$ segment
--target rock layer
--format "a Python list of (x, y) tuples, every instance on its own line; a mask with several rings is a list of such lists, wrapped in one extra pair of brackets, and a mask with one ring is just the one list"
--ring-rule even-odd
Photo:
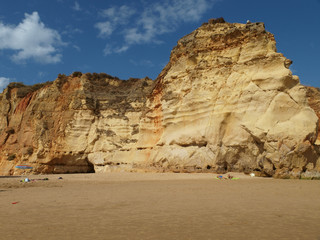
[(1, 106), (1, 151), (0, 174), (18, 174), (22, 171), (13, 167), (18, 164), (28, 164), (33, 166), (33, 172), (43, 173), (92, 172), (102, 164), (119, 164), (121, 160), (115, 162), (111, 160), (105, 163), (103, 159), (88, 161), (103, 152), (118, 152), (126, 151), (137, 142), (140, 117), (146, 101), (146, 94), (149, 93), (154, 82), (148, 78), (142, 79), (131, 79), (123, 81), (105, 74), (79, 74), (72, 76), (61, 76), (52, 83), (47, 84), (35, 91), (26, 86), (13, 84), (2, 93)]
[(319, 152), (316, 143), (318, 132), (318, 118), (313, 109), (309, 107), (305, 87), (300, 85), (298, 76), (293, 76), (289, 68), (291, 61), (276, 51), (274, 36), (266, 31), (263, 23), (233, 24), (220, 21), (212, 20), (178, 41), (177, 46), (172, 50), (169, 62), (155, 81), (146, 78), (123, 81), (105, 74), (86, 74), (76, 73), (69, 77), (61, 76), (55, 81), (40, 88), (31, 89), (23, 86), (11, 86), (3, 92), (1, 102), (1, 147), (0, 174), (21, 174), (14, 166), (24, 162), (34, 166), (33, 172), (43, 173), (78, 172), (103, 172), (115, 170), (132, 170), (136, 169), (183, 172), (205, 172), (210, 171), (222, 173), (229, 171), (252, 172), (262, 176), (289, 177), (318, 177), (320, 168)]

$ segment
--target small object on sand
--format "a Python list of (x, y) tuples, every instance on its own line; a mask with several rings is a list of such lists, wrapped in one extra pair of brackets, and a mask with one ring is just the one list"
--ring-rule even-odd
[(255, 177), (255, 174), (254, 173), (250, 173), (251, 178), (252, 177)]
[(59, 180), (64, 178), (61, 177), (58, 178)]
[(237, 180), (240, 178), (238, 177), (233, 177), (232, 175), (228, 174), (227, 177), (222, 176), (224, 175), (219, 175), (215, 178), (221, 180), (222, 179), (229, 180), (227, 179), (232, 180)]
[(25, 182), (30, 182), (29, 178), (25, 178), (24, 181)]
[(48, 178), (44, 178), (43, 180), (50, 180)]
[(12, 204), (16, 204), (20, 202), (18, 202), (12, 202)]
[(31, 169), (34, 167), (27, 165), (18, 165), (16, 166), (15, 167), (15, 168), (24, 169)]
[(246, 23), (249, 24), (252, 22), (249, 20), (248, 19)]

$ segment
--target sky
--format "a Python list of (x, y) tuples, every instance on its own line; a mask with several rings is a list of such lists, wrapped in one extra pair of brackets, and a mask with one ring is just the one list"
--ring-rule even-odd
[(245, 23), (248, 19), (252, 22), (264, 22), (267, 30), (275, 35), (278, 51), (294, 62), (290, 68), (294, 75), (298, 75), (302, 84), (320, 88), (320, 0), (270, 0), (266, 1), (246, 0), (140, 0), (133, 1), (127, 0), (14, 0), (7, 1), (2, 0), (0, 4), (0, 92), (9, 82), (22, 82), (27, 85), (56, 80), (59, 73), (69, 75), (74, 71), (97, 73), (103, 72), (123, 79), (148, 77), (155, 79), (169, 60), (170, 52), (180, 38), (190, 33), (212, 18), (224, 17), (227, 22), (234, 22)]

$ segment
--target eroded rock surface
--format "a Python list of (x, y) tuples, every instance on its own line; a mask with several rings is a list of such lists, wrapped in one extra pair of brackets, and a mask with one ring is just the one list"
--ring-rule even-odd
[[(320, 120), (320, 90), (319, 88), (311, 87), (306, 87), (307, 89), (307, 95), (309, 106), (314, 110)], [(320, 145), (320, 133), (319, 135), (320, 129), (320, 122), (319, 120), (318, 129), (318, 135), (316, 143), (318, 145)]]
[(27, 163), (34, 166), (33, 171), (41, 173), (105, 171), (142, 169), (147, 170), (185, 172), (205, 172), (210, 171), (222, 173), (228, 171), (253, 172), (262, 176), (289, 177), (318, 177), (320, 169), (319, 151), (315, 144), (318, 133), (318, 118), (313, 109), (309, 107), (306, 88), (300, 84), (298, 76), (293, 76), (289, 68), (291, 61), (276, 51), (274, 36), (266, 31), (263, 23), (233, 24), (219, 20), (212, 20), (178, 41), (177, 46), (172, 50), (169, 62), (155, 81), (146, 78), (123, 81), (104, 74), (75, 74), (69, 77), (61, 76), (52, 83), (22, 94), (26, 87), (13, 86), (5, 90), (1, 97), (1, 149), (0, 174), (18, 174), (22, 171), (14, 168), (16, 164)]
[(111, 159), (105, 161), (97, 156), (102, 152), (118, 152), (126, 151), (136, 144), (139, 131), (140, 116), (142, 115), (146, 100), (146, 94), (150, 93), (151, 88), (154, 83), (151, 79), (131, 79), (124, 81), (105, 74), (77, 74), (77, 76), (61, 76), (52, 83), (50, 83), (35, 91), (25, 86), (9, 86), (2, 95), (1, 104), (1, 151), (0, 174), (17, 174), (24, 170), (15, 169), (14, 166), (18, 164), (28, 164), (33, 166), (35, 172), (46, 173), (93, 172), (95, 168), (108, 163), (115, 164), (121, 163), (121, 159), (115, 162)]

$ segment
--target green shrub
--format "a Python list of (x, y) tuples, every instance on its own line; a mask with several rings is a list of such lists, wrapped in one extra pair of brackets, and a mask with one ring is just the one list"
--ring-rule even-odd
[(89, 81), (90, 79), (91, 81), (92, 75), (91, 73), (86, 73), (85, 75)]
[(17, 88), (26, 87), (22, 82), (11, 82), (8, 86), (9, 89)]
[(59, 73), (58, 75), (58, 79), (65, 80), (67, 79), (67, 76), (64, 74)]
[(40, 89), (41, 88), (52, 84), (53, 82), (52, 81), (48, 81), (44, 83), (40, 83), (30, 86), (32, 91), (33, 92)]
[(109, 78), (107, 79), (112, 79), (114, 78), (110, 75), (105, 73), (99, 73), (99, 77), (102, 79), (104, 79)]
[(77, 71), (72, 73), (72, 77), (81, 77), (82, 76), (82, 72)]
[(24, 85), (23, 83), (17, 82), (13, 82), (8, 85), (9, 90), (10, 89), (17, 88), (17, 96), (18, 98), (22, 98), (29, 94), (29, 93), (34, 92), (45, 86), (52, 84), (52, 82), (48, 81), (44, 83), (40, 83), (33, 85), (27, 86), (29, 85)]
[(98, 80), (99, 78), (99, 74), (95, 72), (91, 74), (93, 75), (92, 76), (93, 80)]
[(68, 78), (65, 74), (58, 74), (57, 80), (55, 82), (57, 87), (60, 89), (64, 84), (65, 83), (67, 82)]

